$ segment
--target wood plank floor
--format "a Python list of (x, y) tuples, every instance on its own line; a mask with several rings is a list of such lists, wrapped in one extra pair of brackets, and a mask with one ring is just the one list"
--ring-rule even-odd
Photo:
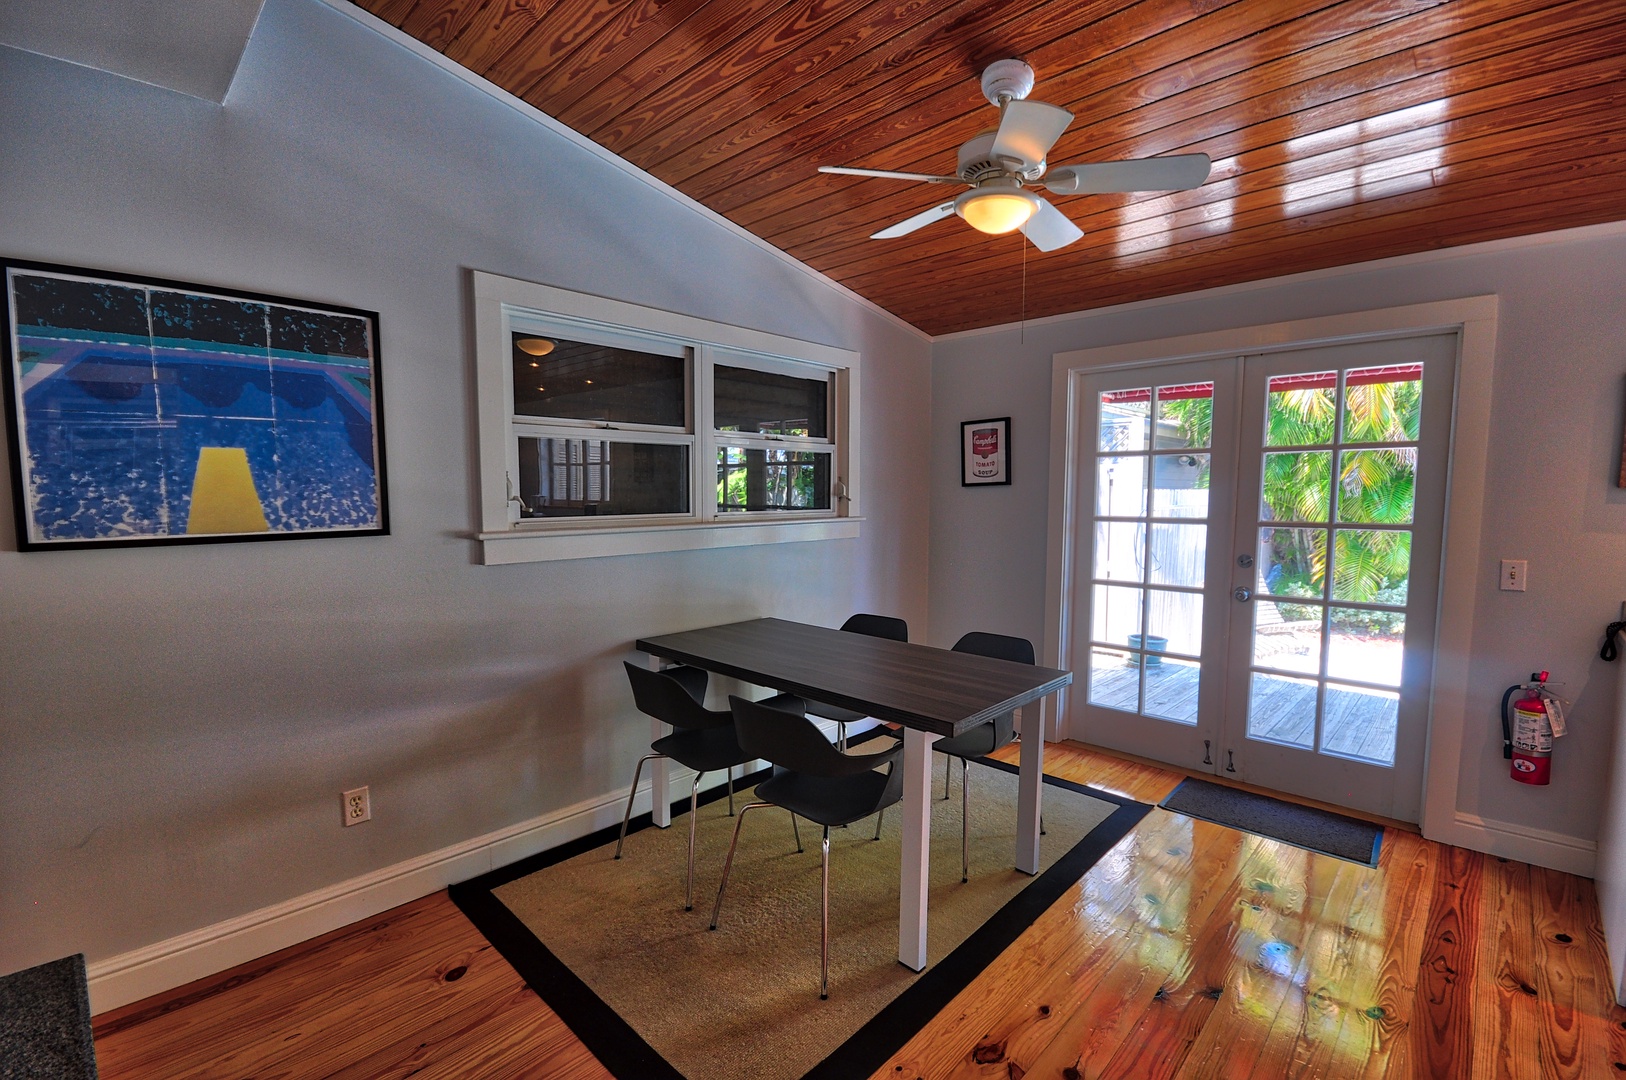
[[(1427, 841), (1412, 833), (1389, 829), (1378, 868), (1370, 869), (1156, 809), (875, 1076), (1094, 1079), (1100, 1077), (1600, 1078), (1626, 1075), (1626, 1011), (1612, 1004), (1601, 926), (1591, 881)], [(598, 1078), (608, 1075), (441, 893), (221, 974), (96, 1018), (96, 1048), (104, 1078)], [(1150, 803), (1163, 798), (1182, 774), (1063, 743), (1047, 749), (1048, 771)]]

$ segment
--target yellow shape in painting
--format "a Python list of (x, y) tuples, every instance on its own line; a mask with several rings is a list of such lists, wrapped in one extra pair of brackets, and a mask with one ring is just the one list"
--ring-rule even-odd
[(214, 534), (268, 531), (269, 527), (256, 491), (244, 448), (204, 447), (200, 451), (192, 492), (187, 532), (193, 534)]

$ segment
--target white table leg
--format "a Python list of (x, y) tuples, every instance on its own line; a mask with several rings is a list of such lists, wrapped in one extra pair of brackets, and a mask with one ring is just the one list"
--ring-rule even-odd
[(899, 961), (912, 970), (923, 970), (927, 962), (927, 910), (929, 867), (931, 746), (939, 736), (912, 728), (904, 728), (901, 869), (900, 876)]
[[(1039, 710), (1035, 705), (1027, 710), (1036, 720), (1023, 733), (1020, 743), (1019, 788), (1015, 868), (1027, 874), (1037, 874), (1039, 870), (1041, 803), (1044, 741), (1042, 724), (1038, 722)], [(1020, 724), (1023, 710), (1017, 709), (1016, 720)]]

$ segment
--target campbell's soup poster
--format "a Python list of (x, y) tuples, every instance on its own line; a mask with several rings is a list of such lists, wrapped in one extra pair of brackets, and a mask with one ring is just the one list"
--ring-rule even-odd
[(964, 482), (970, 484), (996, 484), (1008, 482), (1008, 422), (975, 422), (964, 426), (965, 445), (964, 450), (966, 465)]

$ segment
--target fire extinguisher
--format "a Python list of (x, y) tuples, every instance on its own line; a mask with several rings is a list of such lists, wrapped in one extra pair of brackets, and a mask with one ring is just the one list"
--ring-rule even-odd
[[(1560, 699), (1547, 689), (1548, 671), (1531, 674), (1531, 682), (1508, 687), (1502, 700), (1504, 758), (1511, 759), (1510, 779), (1530, 785), (1548, 785), (1551, 779), (1551, 754), (1554, 737), (1564, 735), (1565, 727)], [(1522, 694), (1516, 702), (1512, 700), (1516, 694)]]

